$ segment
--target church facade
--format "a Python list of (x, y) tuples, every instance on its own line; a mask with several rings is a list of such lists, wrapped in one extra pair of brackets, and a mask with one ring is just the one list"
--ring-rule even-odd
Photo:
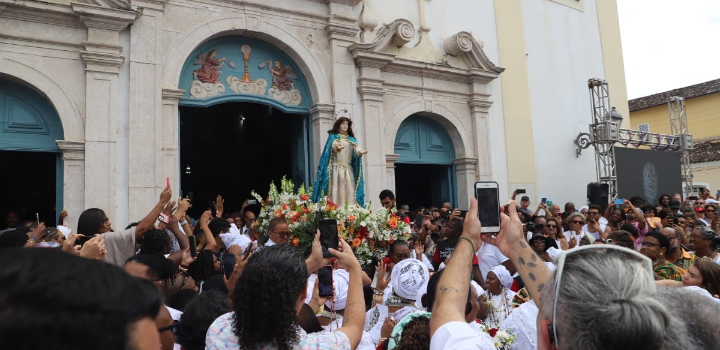
[[(18, 162), (35, 153), (44, 154), (55, 213), (68, 209), (68, 224), (74, 226), (83, 208), (101, 207), (117, 225), (139, 220), (155, 202), (168, 177), (175, 193), (198, 192), (204, 183), (230, 188), (243, 182), (260, 192), (284, 174), (299, 184), (312, 185), (319, 156), (336, 117), (351, 117), (356, 139), (369, 153), (363, 157), (366, 198), (379, 207), (378, 194), (384, 189), (395, 189), (400, 203), (436, 205), (444, 201), (467, 207), (475, 181), (498, 181), (504, 199), (516, 188), (524, 188), (536, 204), (540, 197), (584, 203), (585, 185), (596, 179), (592, 154), (576, 157), (571, 140), (589, 124), (590, 107), (586, 79), (603, 78), (611, 84), (611, 99), (621, 112), (628, 111), (615, 1), (583, 0), (384, 0), (85, 0), (17, 1), (0, 3), (0, 81), (1, 115), (0, 154)], [(249, 189), (238, 194), (222, 193), (235, 199), (249, 198)]]

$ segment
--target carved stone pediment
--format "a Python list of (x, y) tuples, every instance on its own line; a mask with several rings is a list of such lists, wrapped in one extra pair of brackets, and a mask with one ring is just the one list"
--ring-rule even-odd
[(385, 53), (394, 46), (396, 49), (403, 46), (414, 39), (416, 34), (416, 30), (412, 23), (405, 19), (398, 19), (379, 29), (377, 36), (373, 42), (369, 43), (355, 43), (349, 47), (350, 52), (361, 51), (367, 51), (377, 53)]
[(469, 33), (463, 31), (445, 39), (443, 43), (443, 47), (446, 53), (452, 56), (461, 58), (470, 69), (478, 69), (498, 73), (502, 73), (505, 69), (497, 66), (491, 62), (483, 50), (483, 43), (478, 41)]

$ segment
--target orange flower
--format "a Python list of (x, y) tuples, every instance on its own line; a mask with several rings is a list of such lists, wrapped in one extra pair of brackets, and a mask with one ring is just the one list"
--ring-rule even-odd
[(355, 238), (352, 242), (352, 247), (355, 248), (359, 247), (361, 243), (361, 240), (359, 238)]
[(348, 214), (348, 220), (350, 221), (354, 221), (356, 219), (354, 215), (350, 214), (349, 216)]
[(295, 237), (292, 241), (293, 246), (297, 247), (298, 245), (299, 247), (299, 238), (297, 237)]
[(275, 211), (274, 214), (275, 217), (281, 217), (281, 209), (280, 211), (279, 209)]
[(389, 227), (393, 229), (397, 228), (398, 224), (397, 221), (393, 220), (390, 220), (389, 223)]
[(308, 196), (306, 194), (302, 194), (301, 196), (300, 194), (300, 199), (304, 201), (308, 199)]
[(391, 244), (395, 241), (394, 238), (390, 237), (389, 242)]
[(282, 210), (287, 210), (287, 204), (283, 203), (281, 207), (282, 207)]
[(309, 211), (310, 210), (306, 207), (303, 207), (302, 209), (304, 213), (308, 213)]

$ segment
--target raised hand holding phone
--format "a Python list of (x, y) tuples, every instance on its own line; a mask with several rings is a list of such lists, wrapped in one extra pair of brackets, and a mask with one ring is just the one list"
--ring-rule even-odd
[(329, 252), (328, 248), (339, 249), (339, 241), (337, 227), (337, 221), (333, 219), (324, 219), (319, 222), (320, 238), (321, 243), (323, 252), (323, 258), (329, 258), (333, 255)]

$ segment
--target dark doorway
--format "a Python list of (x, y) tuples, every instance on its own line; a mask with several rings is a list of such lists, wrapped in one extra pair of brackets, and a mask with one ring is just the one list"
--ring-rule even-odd
[(398, 206), (406, 204), (413, 210), (421, 206), (427, 208), (431, 206), (439, 206), (444, 202), (450, 202), (455, 205), (452, 195), (453, 191), (452, 186), (453, 167), (449, 165), (419, 164), (395, 164), (395, 183), (397, 202)]
[(0, 177), (0, 181), (4, 184), (2, 196), (0, 203), (0, 230), (7, 227), (6, 220), (7, 214), (12, 211), (20, 212), (20, 221), (29, 220), (36, 221), (36, 212), (41, 222), (45, 222), (46, 226), (55, 226), (59, 215), (56, 211), (56, 169), (58, 156), (56, 153), (38, 152), (0, 151), (0, 162), (3, 166)]
[(278, 186), (283, 176), (290, 178), (298, 185), (306, 183), (308, 158), (308, 116), (295, 114), (287, 114), (265, 105), (250, 103), (225, 103), (205, 108), (197, 107), (180, 107), (180, 146), (181, 188), (183, 195), (193, 191), (193, 207), (190, 214), (197, 218), (207, 208), (207, 204), (220, 194), (225, 198), (225, 214), (239, 211), (243, 202), (251, 198), (250, 194), (253, 190), (262, 195), (266, 196), (271, 180)]

